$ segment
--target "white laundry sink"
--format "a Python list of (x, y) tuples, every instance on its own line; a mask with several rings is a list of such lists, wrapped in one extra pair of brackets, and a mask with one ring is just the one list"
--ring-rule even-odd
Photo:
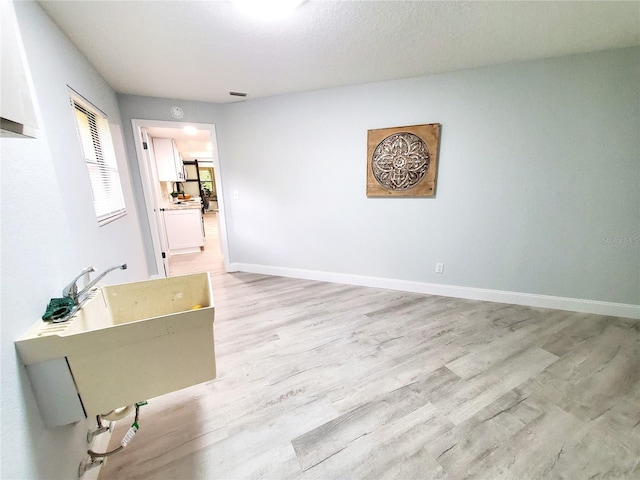
[(214, 309), (210, 278), (208, 272), (95, 288), (91, 291), (89, 299), (71, 319), (63, 323), (51, 323), (37, 322), (28, 332), (15, 342), (21, 361), (29, 368), (64, 360), (67, 364), (86, 415), (94, 415), (216, 378), (213, 329)]

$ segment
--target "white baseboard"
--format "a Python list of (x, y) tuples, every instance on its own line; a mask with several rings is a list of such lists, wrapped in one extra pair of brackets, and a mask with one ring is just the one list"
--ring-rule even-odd
[(345, 284), (404, 291), (418, 293), (443, 296), (545, 308), (629, 318), (640, 319), (640, 305), (626, 304), (534, 294), (467, 287), (374, 277), (309, 270), (244, 263), (230, 263), (231, 271), (236, 271)]

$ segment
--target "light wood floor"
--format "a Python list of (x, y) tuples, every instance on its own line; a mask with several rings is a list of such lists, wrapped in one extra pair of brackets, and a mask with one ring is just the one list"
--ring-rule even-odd
[[(225, 274), (215, 241), (215, 218), (208, 216), (208, 246), (202, 254), (186, 255), (170, 262), (172, 274), (206, 270), (212, 272), (216, 303), (215, 338), (218, 379), (154, 399), (141, 409), (139, 433), (124, 451), (108, 460), (100, 479), (388, 479), (475, 479), (603, 479), (640, 478), (640, 322), (615, 318), (241, 273)], [(132, 420), (128, 419), (116, 427), (111, 444), (119, 441)]]

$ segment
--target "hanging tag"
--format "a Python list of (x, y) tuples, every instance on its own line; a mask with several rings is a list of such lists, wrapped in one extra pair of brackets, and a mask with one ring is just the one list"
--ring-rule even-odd
[(127, 446), (130, 441), (132, 440), (136, 433), (139, 427), (137, 423), (135, 422), (134, 422), (124, 437), (121, 442), (121, 445), (123, 448)]

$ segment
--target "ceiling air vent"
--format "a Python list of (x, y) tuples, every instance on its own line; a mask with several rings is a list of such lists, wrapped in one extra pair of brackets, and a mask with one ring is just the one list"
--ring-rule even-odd
[(232, 96), (242, 97), (246, 97), (247, 95), (247, 93), (242, 92), (238, 92), (232, 91), (228, 93)]

